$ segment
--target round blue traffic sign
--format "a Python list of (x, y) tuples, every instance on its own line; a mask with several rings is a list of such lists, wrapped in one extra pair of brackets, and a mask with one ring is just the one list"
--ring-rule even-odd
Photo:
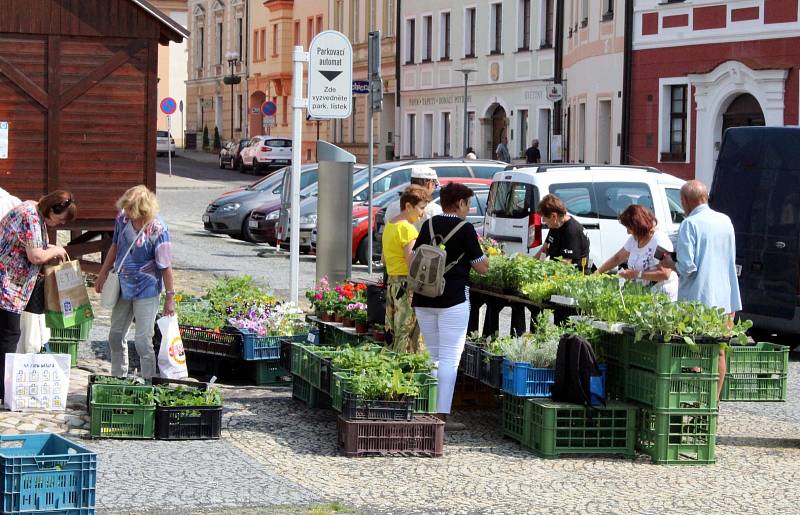
[(174, 98), (169, 97), (165, 97), (160, 103), (160, 108), (163, 113), (167, 115), (171, 115), (176, 111), (177, 107), (177, 103)]
[(261, 109), (262, 113), (266, 116), (273, 116), (276, 114), (277, 108), (276, 104), (271, 101), (267, 101), (262, 104)]

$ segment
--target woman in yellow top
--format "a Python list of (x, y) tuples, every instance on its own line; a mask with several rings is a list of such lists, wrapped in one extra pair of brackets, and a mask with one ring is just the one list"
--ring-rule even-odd
[(411, 305), (411, 293), (407, 288), (408, 266), (410, 262), (418, 232), (414, 224), (424, 216), (426, 206), (432, 200), (426, 188), (416, 185), (411, 185), (400, 196), (401, 213), (387, 222), (382, 237), (383, 260), (388, 274), (385, 329), (393, 335), (393, 349), (398, 352), (419, 352), (423, 350), (420, 342), (418, 326), (414, 310)]

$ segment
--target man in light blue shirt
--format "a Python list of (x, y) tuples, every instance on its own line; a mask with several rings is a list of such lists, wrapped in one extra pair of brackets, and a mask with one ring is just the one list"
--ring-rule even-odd
[[(668, 255), (661, 261), (662, 265), (675, 269), (679, 276), (678, 300), (701, 301), (705, 306), (723, 308), (731, 317), (731, 323), (735, 312), (742, 309), (735, 262), (735, 238), (734, 229), (730, 219), (727, 215), (712, 210), (708, 205), (708, 193), (704, 184), (696, 179), (685, 183), (681, 189), (681, 202), (685, 212), (689, 214), (680, 226), (676, 248), (677, 263)], [(720, 351), (720, 380), (718, 384), (718, 395), (721, 391), (726, 367), (724, 351)]]

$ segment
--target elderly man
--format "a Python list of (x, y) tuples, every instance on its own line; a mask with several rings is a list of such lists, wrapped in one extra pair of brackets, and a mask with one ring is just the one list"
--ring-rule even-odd
[(527, 164), (535, 164), (540, 162), (541, 158), (541, 154), (539, 148), (539, 139), (533, 139), (530, 147), (525, 152)]
[[(426, 188), (429, 194), (433, 193), (439, 185), (438, 176), (435, 170), (427, 166), (421, 165), (412, 166), (410, 183), (415, 185), (419, 185)], [(424, 216), (414, 225), (419, 229), (424, 221), (436, 215), (442, 214), (442, 209), (439, 204), (432, 202), (428, 202), (425, 211)], [(393, 201), (387, 206), (384, 220), (387, 221), (394, 219), (401, 211), (399, 195), (397, 200)]]
[[(675, 269), (679, 275), (678, 300), (699, 301), (708, 306), (722, 308), (730, 314), (731, 324), (735, 313), (742, 308), (735, 263), (735, 237), (733, 225), (728, 215), (712, 210), (708, 205), (708, 191), (703, 183), (696, 180), (686, 182), (681, 189), (681, 202), (684, 210), (688, 215), (680, 226), (676, 249), (676, 262), (668, 253), (662, 261), (662, 265)], [(727, 370), (724, 352), (721, 350), (719, 360), (720, 377), (718, 385), (718, 395), (720, 395)]]
[(507, 146), (508, 142), (508, 138), (504, 135), (501, 140), (496, 149), (495, 148), (496, 159), (507, 163), (511, 163), (511, 157)]

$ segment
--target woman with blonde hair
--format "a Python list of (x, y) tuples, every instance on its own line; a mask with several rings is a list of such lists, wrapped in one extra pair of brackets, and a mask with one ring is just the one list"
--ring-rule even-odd
[(128, 357), (126, 337), (131, 323), (135, 318), (135, 347), (140, 359), (142, 376), (148, 380), (156, 374), (156, 358), (152, 343), (155, 321), (159, 308), (162, 288), (166, 286), (165, 315), (174, 315), (175, 308), (173, 274), (171, 266), (171, 244), (168, 229), (163, 219), (158, 215), (159, 205), (154, 193), (141, 185), (128, 189), (117, 202), (116, 207), (120, 210), (116, 219), (113, 240), (96, 282), (96, 291), (101, 293), (112, 266), (119, 274), (120, 296), (112, 311), (109, 338), (112, 366), (112, 376), (123, 377), (128, 374)]

